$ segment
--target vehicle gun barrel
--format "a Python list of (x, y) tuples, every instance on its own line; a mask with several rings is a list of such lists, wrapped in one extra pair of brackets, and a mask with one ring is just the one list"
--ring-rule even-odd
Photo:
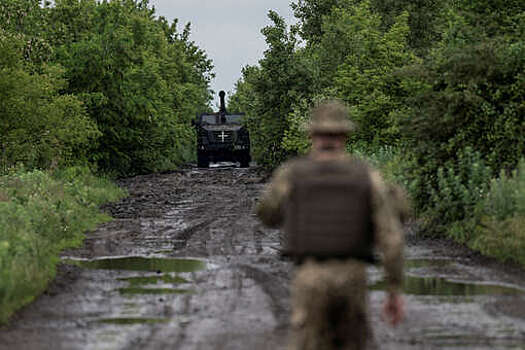
[(220, 108), (219, 113), (224, 114), (228, 113), (226, 112), (225, 95), (226, 95), (224, 91), (220, 91), (219, 93), (220, 101)]

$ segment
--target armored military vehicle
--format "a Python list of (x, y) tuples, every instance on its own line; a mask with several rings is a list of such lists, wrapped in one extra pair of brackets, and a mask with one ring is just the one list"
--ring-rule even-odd
[(202, 168), (207, 168), (211, 162), (230, 161), (239, 163), (241, 167), (249, 167), (251, 159), (250, 150), (250, 140), (248, 131), (241, 123), (244, 113), (234, 114), (228, 114), (225, 105), (225, 91), (219, 92), (220, 100), (220, 109), (217, 113), (209, 114), (199, 114), (193, 124), (197, 132), (197, 152), (198, 166)]

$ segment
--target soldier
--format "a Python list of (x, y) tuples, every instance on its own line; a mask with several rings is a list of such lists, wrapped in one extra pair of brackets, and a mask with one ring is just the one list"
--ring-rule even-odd
[(290, 348), (299, 350), (364, 349), (371, 334), (367, 312), (367, 302), (366, 263), (373, 262), (375, 258), (372, 248), (377, 247), (382, 254), (388, 283), (387, 298), (384, 305), (384, 315), (392, 325), (397, 325), (404, 316), (403, 301), (400, 292), (402, 277), (404, 240), (399, 220), (389, 204), (387, 188), (378, 172), (370, 169), (365, 163), (348, 155), (345, 151), (347, 137), (353, 126), (349, 121), (346, 107), (338, 101), (328, 101), (313, 110), (309, 129), (312, 142), (312, 149), (309, 155), (286, 163), (277, 169), (256, 208), (257, 215), (266, 226), (273, 227), (283, 227), (287, 238), (284, 252), (293, 258), (297, 265), (291, 287), (292, 301), (291, 329), (292, 333)]

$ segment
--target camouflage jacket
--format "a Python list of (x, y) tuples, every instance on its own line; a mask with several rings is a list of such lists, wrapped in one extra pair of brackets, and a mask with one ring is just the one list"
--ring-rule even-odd
[[(393, 291), (397, 291), (401, 286), (403, 275), (403, 255), (404, 239), (400, 219), (396, 214), (394, 206), (390, 203), (389, 190), (378, 171), (370, 169), (370, 176), (372, 187), (372, 219), (374, 223), (377, 248), (382, 255), (382, 259), (386, 273), (388, 286)], [(256, 207), (256, 214), (265, 225), (275, 228), (280, 227), (284, 221), (283, 209), (292, 186), (291, 177), (294, 161), (290, 161), (284, 164), (275, 171)], [(350, 161), (349, 155), (341, 156), (341, 161)]]

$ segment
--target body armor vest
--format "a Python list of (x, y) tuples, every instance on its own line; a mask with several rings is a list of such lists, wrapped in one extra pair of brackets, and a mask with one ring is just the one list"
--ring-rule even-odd
[(298, 160), (293, 168), (291, 181), (292, 185), (290, 195), (285, 208), (285, 214), (284, 227), (287, 238), (285, 254), (300, 259), (307, 257), (326, 258), (353, 258), (368, 262), (375, 262), (373, 251), (374, 241), (374, 232), (372, 220), (371, 183), (368, 167), (364, 162), (357, 160), (333, 161), (315, 161), (307, 159)]

